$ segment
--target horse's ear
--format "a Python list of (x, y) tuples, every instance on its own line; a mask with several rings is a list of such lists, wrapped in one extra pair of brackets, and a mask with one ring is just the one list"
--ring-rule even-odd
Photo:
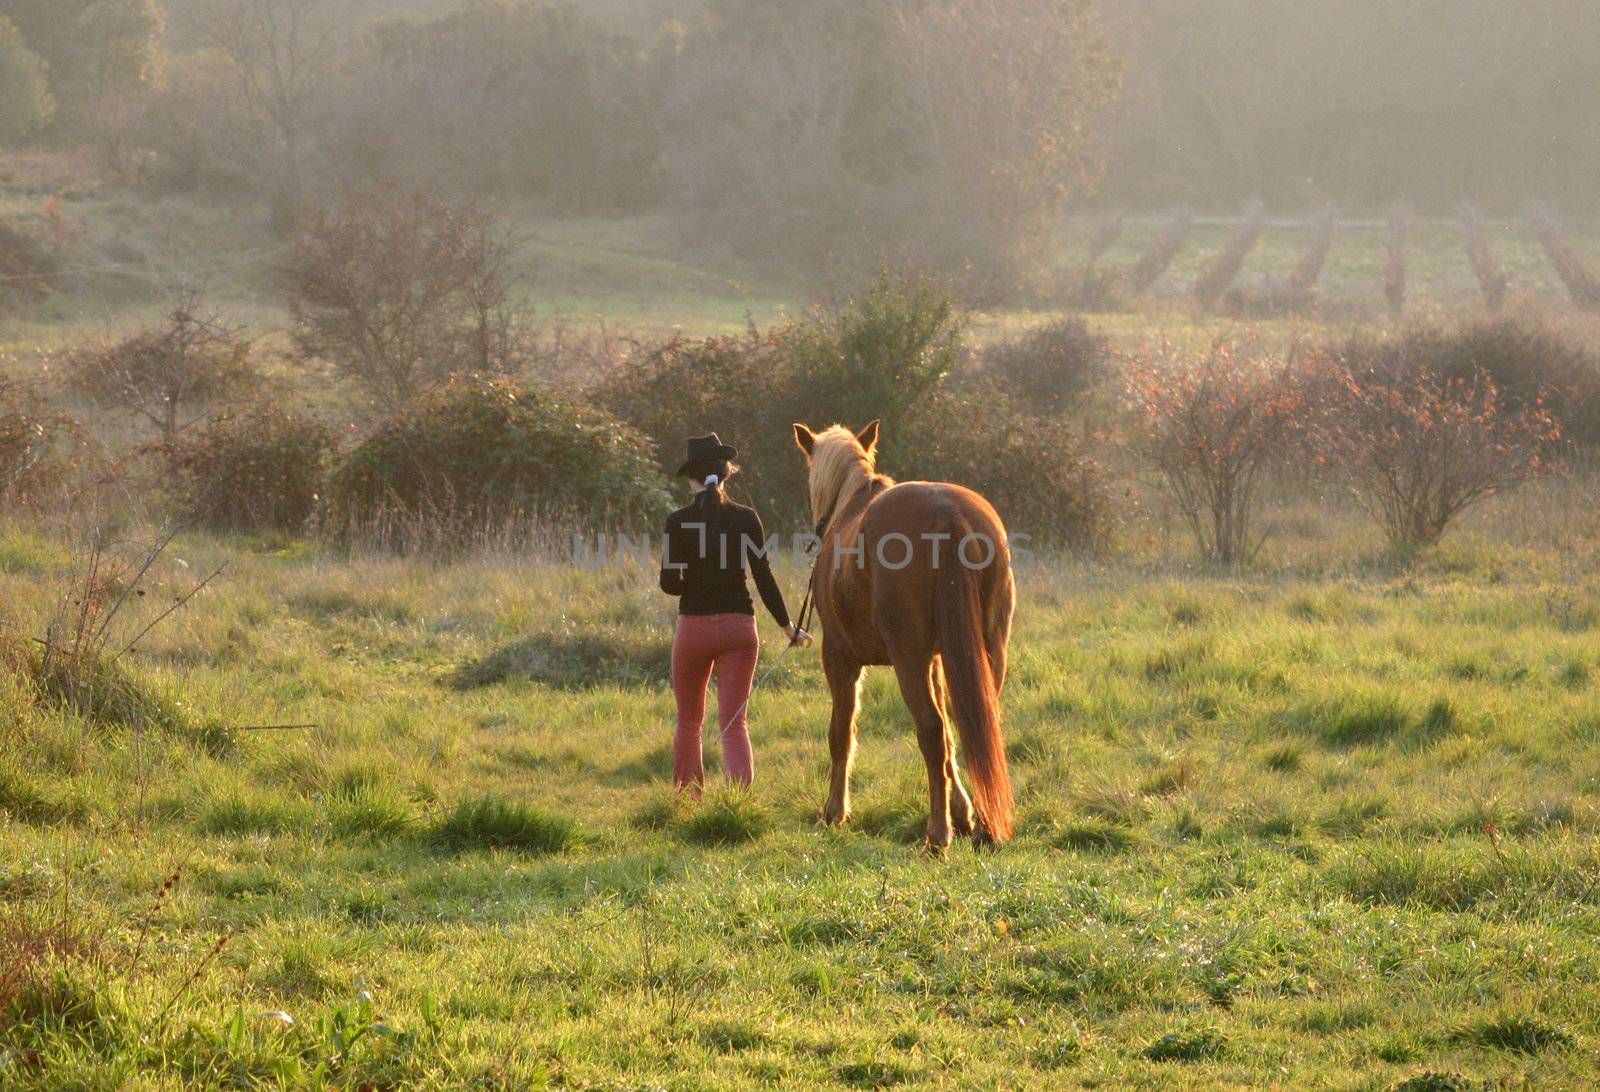
[(812, 456), (815, 440), (815, 434), (804, 424), (796, 422), (792, 425), (795, 441), (808, 459)]
[(868, 454), (872, 454), (879, 440), (880, 421), (875, 419), (863, 428), (856, 437), (861, 446)]

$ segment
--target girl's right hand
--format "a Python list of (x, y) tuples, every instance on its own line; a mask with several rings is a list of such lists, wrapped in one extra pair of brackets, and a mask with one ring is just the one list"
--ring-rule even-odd
[(809, 646), (812, 642), (812, 638), (810, 634), (796, 625), (791, 624), (785, 628), (790, 641), (791, 646), (796, 645)]

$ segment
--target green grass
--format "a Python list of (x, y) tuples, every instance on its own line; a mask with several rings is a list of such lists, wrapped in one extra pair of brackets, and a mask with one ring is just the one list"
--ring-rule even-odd
[[(1347, 506), (1273, 502), (1260, 521), (1272, 533), (1256, 567), (1234, 574), (1185, 565), (1185, 543), (1152, 515), (1132, 511), (1108, 559), (1051, 558), (1023, 573), (1004, 714), (1019, 805), (1018, 839), (997, 853), (925, 857), (926, 780), (897, 686), (883, 670), (865, 677), (853, 824), (822, 829), (828, 704), (816, 653), (789, 657), (750, 705), (758, 775), (751, 791), (724, 789), (711, 725), (704, 800), (671, 790), (670, 606), (645, 568), (586, 571), (493, 556), (443, 564), (329, 556), (301, 542), (183, 537), (151, 576), (174, 593), (227, 560), (226, 578), (150, 635), (127, 661), (73, 689), (27, 682), (0, 656), (0, 1087), (1255, 1087), (1588, 1087), (1600, 1082), (1600, 846), (1599, 545), (1582, 479), (1494, 499), (1437, 548), (1397, 559)], [(271, 240), (236, 210), (89, 190), (66, 202), (93, 272), (3, 335), (4, 365), (43, 370), (54, 347), (148, 311), (162, 275), (198, 265), (218, 301), (271, 341), (285, 317), (266, 289)], [(727, 331), (804, 305), (811, 288), (782, 273), (689, 254), (661, 220), (553, 221), (515, 210), (533, 305), (648, 333)], [(42, 634), (74, 553), (46, 528), (0, 522), (0, 620), (19, 641)], [(1128, 350), (1144, 337), (1198, 342), (1231, 323), (1191, 316), (1182, 295), (1226, 229), (1205, 225), (1139, 313), (1094, 318)], [(1413, 278), (1418, 310), (1474, 308), (1475, 290), (1449, 227), (1418, 225)], [(1376, 299), (1382, 230), (1339, 234), (1324, 289)], [(1517, 281), (1544, 299), (1550, 278), (1522, 235), (1496, 237)], [(1301, 235), (1270, 227), (1246, 276), (1292, 264)], [(980, 342), (1049, 315), (1019, 308), (975, 316)], [(1109, 260), (1129, 261), (1156, 226), (1132, 223)], [(155, 594), (127, 617), (128, 637), (169, 597)], [(0, 213), (30, 212), (29, 197), (0, 193)], [(1266, 337), (1292, 337), (1304, 324), (1270, 322)]]
[[(1483, 1080), (1574, 1088), (1599, 1079), (1600, 701), (1569, 665), (1593, 663), (1594, 625), (1556, 603), (1595, 595), (1592, 544), (1485, 548), (1481, 528), (1401, 569), (1355, 563), (1333, 579), (1286, 566), (1215, 576), (1137, 562), (1046, 562), (1024, 573), (1005, 710), (1019, 804), (1019, 837), (1000, 852), (930, 861), (918, 847), (926, 817), (922, 764), (892, 677), (869, 671), (864, 687), (855, 825), (821, 829), (827, 702), (815, 655), (787, 661), (751, 704), (758, 779), (749, 793), (719, 787), (715, 732), (707, 730), (709, 789), (700, 803), (669, 789), (672, 700), (656, 656), (670, 641), (671, 607), (642, 568), (589, 571), (490, 559), (429, 566), (249, 549), (249, 542), (186, 538), (177, 551), (196, 572), (230, 557), (230, 579), (153, 633), (126, 670), (192, 724), (310, 723), (306, 729), (228, 734), (228, 746), (76, 716), (7, 674), (0, 675), (0, 934), (21, 918), (48, 935), (65, 921), (94, 940), (41, 966), (0, 1017), (6, 1087), (264, 1084), (925, 1087), (1108, 1086), (1478, 1087)], [(598, 634), (613, 667), (583, 672), (560, 658), (462, 683), (462, 672), (539, 635)], [(57, 544), (41, 537), (28, 564), (0, 573), (0, 596), (23, 634), (37, 629), (52, 601)], [(185, 573), (163, 560), (156, 578), (180, 583)]]

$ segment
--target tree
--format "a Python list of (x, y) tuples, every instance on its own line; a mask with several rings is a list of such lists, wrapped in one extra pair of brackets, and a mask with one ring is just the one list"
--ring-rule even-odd
[(458, 5), (437, 17), (383, 20), (368, 35), (376, 58), (364, 85), (369, 102), (359, 103), (349, 122), (369, 171), (384, 178), (421, 178), (451, 191), (490, 191), (535, 197), (562, 209), (607, 212), (640, 207), (657, 196), (661, 142), (658, 116), (659, 88), (650, 85), (651, 66), (644, 49), (573, 7), (532, 0)]
[(228, 60), (242, 101), (250, 112), (265, 121), (275, 140), (275, 152), (280, 161), (274, 204), (274, 221), (285, 226), (301, 208), (303, 189), (303, 160), (312, 108), (333, 71), (336, 52), (332, 25), (328, 20), (325, 0), (224, 0), (208, 26), (209, 41)]
[(0, 15), (0, 144), (16, 143), (31, 137), (48, 125), (55, 111), (55, 102), (49, 91), (46, 63), (27, 47), (16, 27), (9, 19)]
[(38, 55), (46, 65), (50, 92), (59, 105), (56, 123), (71, 126), (82, 124), (105, 95), (136, 95), (155, 87), (160, 73), (164, 16), (158, 0), (0, 0), (0, 18), (9, 18), (29, 50)]
[(345, 190), (334, 209), (310, 213), (296, 240), (285, 271), (298, 351), (304, 360), (327, 360), (353, 381), (380, 407), (393, 413), (405, 408), (425, 389), (455, 373), (501, 373), (517, 370), (529, 348), (525, 330), (510, 302), (512, 239), (496, 217), (470, 202), (450, 206), (427, 192), (407, 193), (388, 187), (374, 191)]
[(666, 167), (696, 236), (716, 235), (754, 254), (826, 255), (876, 263), (888, 252), (897, 260), (968, 273), (968, 286), (990, 295), (1043, 268), (1056, 214), (1074, 187), (1091, 173), (1090, 122), (1109, 91), (1112, 68), (1098, 45), (1091, 5), (1084, 0), (833, 0), (798, 5), (779, 0), (722, 0), (712, 5), (678, 57), (671, 116), (684, 122), (670, 143)]
[(252, 345), (214, 315), (207, 314), (197, 292), (186, 288), (173, 294), (161, 324), (121, 341), (97, 344), (71, 353), (66, 364), (69, 384), (103, 408), (135, 418), (155, 433), (155, 448), (175, 467), (180, 454), (180, 440), (185, 432), (208, 417), (218, 405), (255, 387), (256, 375), (249, 361)]

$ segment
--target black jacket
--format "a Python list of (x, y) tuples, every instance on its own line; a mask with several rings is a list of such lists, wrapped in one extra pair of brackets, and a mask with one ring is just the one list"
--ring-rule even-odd
[(727, 499), (703, 512), (695, 502), (670, 514), (667, 522), (660, 582), (663, 592), (680, 597), (679, 614), (692, 615), (723, 613), (754, 614), (753, 603), (746, 584), (744, 567), (748, 564), (764, 605), (781, 627), (787, 627), (791, 620), (767, 558), (767, 544), (760, 519), (755, 510)]

